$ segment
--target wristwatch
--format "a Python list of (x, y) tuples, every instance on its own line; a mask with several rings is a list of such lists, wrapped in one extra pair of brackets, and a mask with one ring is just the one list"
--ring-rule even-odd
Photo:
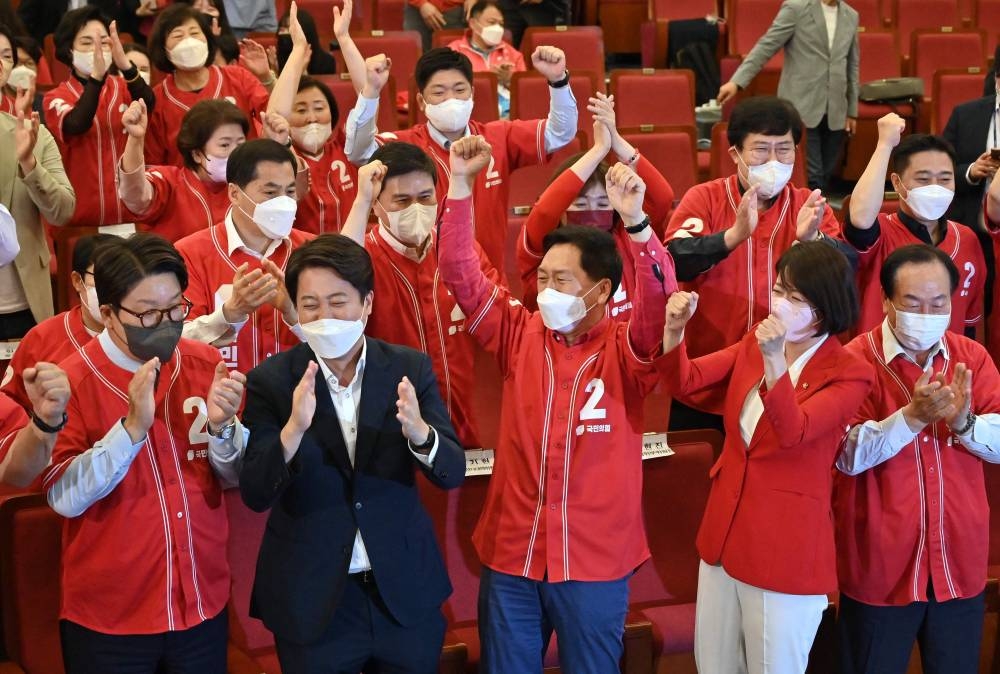
[(436, 434), (433, 427), (428, 426), (429, 430), (428, 436), (424, 443), (418, 445), (413, 443), (410, 443), (413, 449), (418, 451), (423, 450), (428, 450), (433, 447), (434, 443), (436, 439)]
[(956, 436), (964, 436), (971, 432), (974, 427), (977, 416), (970, 411), (968, 411), (965, 423), (962, 428), (953, 431)]
[(209, 435), (215, 438), (223, 440), (229, 440), (234, 436), (236, 423), (234, 419), (227, 424), (214, 431), (209, 427), (208, 430)]
[(61, 421), (58, 425), (54, 426), (49, 425), (36, 415), (33, 409), (30, 413), (31, 420), (38, 429), (45, 433), (57, 433), (64, 428), (68, 420), (67, 413), (63, 412)]
[(642, 231), (651, 224), (650, 218), (647, 214), (642, 221), (636, 225), (623, 227), (628, 234), (637, 234)]
[(549, 82), (549, 86), (553, 88), (562, 88), (568, 85), (570, 81), (570, 73), (567, 68), (564, 72), (563, 78), (554, 82)]

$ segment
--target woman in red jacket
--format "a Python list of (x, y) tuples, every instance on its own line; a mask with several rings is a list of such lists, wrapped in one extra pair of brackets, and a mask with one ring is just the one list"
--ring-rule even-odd
[(623, 261), (622, 283), (607, 305), (608, 313), (616, 320), (627, 321), (631, 313), (634, 277), (629, 236), (610, 204), (605, 186), (605, 178), (608, 168), (604, 158), (613, 151), (619, 161), (633, 168), (646, 185), (645, 210), (656, 236), (662, 240), (666, 221), (672, 207), (674, 195), (672, 188), (655, 167), (618, 133), (615, 123), (614, 98), (598, 92), (589, 101), (588, 108), (594, 115), (594, 145), (586, 152), (569, 159), (557, 169), (552, 181), (532, 208), (517, 242), (517, 262), (523, 285), (523, 303), (530, 309), (536, 309), (537, 282), (536, 273), (541, 260), (545, 235), (563, 224), (591, 225), (609, 231), (614, 237)]
[(663, 349), (670, 354), (660, 369), (675, 391), (687, 394), (715, 389), (726, 393), (723, 408), (711, 412), (724, 414), (726, 439), (722, 454), (710, 472), (711, 491), (696, 543), (701, 560), (696, 611), (695, 654), (701, 674), (762, 671), (805, 672), (809, 652), (830, 592), (837, 588), (831, 502), (833, 465), (845, 427), (872, 386), (870, 366), (846, 352), (834, 335), (850, 328), (858, 316), (858, 297), (850, 266), (842, 253), (821, 242), (808, 242), (789, 248), (777, 262), (770, 314), (735, 346), (689, 361), (683, 341), (684, 328), (699, 301), (696, 293), (677, 292), (669, 299)]

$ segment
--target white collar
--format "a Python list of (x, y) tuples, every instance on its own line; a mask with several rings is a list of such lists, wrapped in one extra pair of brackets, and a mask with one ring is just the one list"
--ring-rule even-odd
[[(430, 248), (430, 241), (424, 248), (423, 254), (418, 254), (416, 248), (406, 246), (389, 233), (380, 222), (376, 226), (378, 234), (394, 251), (415, 262), (420, 263), (425, 259)], [(433, 236), (429, 234), (428, 237)]]
[(807, 363), (826, 341), (829, 337), (829, 334), (824, 334), (816, 343), (798, 357), (788, 368), (789, 377), (793, 385), (797, 385), (799, 378)]
[(249, 248), (242, 239), (232, 217), (232, 206), (227, 212), (225, 219), (225, 228), (227, 239), (227, 253), (231, 258), (233, 253), (242, 248), (246, 252), (251, 255), (260, 259), (269, 258), (275, 251), (286, 239), (272, 240), (267, 249), (261, 254)]
[[(433, 141), (446, 150), (450, 148), (451, 142), (447, 137), (438, 130), (428, 121), (426, 125), (430, 136)], [(470, 130), (467, 125), (462, 137), (468, 137), (470, 134)]]
[[(902, 356), (911, 362), (918, 365), (912, 355), (900, 344), (888, 322), (887, 314), (882, 323), (883, 351), (885, 362), (887, 364), (897, 357)], [(927, 370), (938, 353), (942, 354), (945, 360), (949, 360), (949, 353), (944, 338), (931, 348), (928, 355), (927, 364), (923, 369)]]
[(367, 353), (367, 338), (362, 334), (363, 345), (352, 381), (346, 386), (339, 385), (339, 379), (330, 369), (326, 364), (323, 358), (314, 353), (318, 362), (320, 370), (332, 393), (355, 387), (362, 377), (365, 366)]
[(107, 328), (96, 337), (109, 360), (116, 366), (129, 372), (135, 373), (144, 363), (135, 359), (126, 353), (115, 343)]

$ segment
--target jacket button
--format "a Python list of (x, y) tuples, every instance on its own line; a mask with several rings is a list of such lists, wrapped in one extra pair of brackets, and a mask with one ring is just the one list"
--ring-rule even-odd
[(356, 510), (360, 511), (362, 508), (363, 507), (361, 502), (356, 502), (354, 506)]

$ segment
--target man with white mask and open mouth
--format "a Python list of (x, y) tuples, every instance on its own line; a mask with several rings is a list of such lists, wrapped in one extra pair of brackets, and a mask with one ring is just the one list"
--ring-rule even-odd
[[(982, 341), (986, 267), (980, 242), (972, 229), (950, 220), (945, 215), (955, 195), (955, 155), (953, 146), (941, 137), (924, 134), (912, 134), (901, 139), (906, 122), (893, 112), (879, 119), (879, 140), (872, 157), (851, 195), (849, 211), (844, 227), (845, 238), (859, 251), (858, 283), (861, 294), (861, 318), (858, 325), (858, 332), (870, 330), (881, 322), (884, 314), (879, 288), (881, 268), (888, 255), (901, 246), (922, 243), (938, 247), (953, 260), (962, 278), (952, 298), (950, 330)], [(891, 165), (891, 185), (900, 197), (895, 212), (887, 212), (883, 205), (885, 177)]]
[[(424, 351), (430, 355), (441, 394), (462, 445), (467, 448), (482, 447), (480, 431), (473, 414), (475, 375), (474, 341), (467, 333), (465, 315), (441, 280), (436, 251), (438, 202), (436, 189), (437, 175), (433, 159), (416, 145), (396, 141), (384, 145), (375, 152), (371, 162), (359, 169), (358, 195), (341, 233), (365, 246), (372, 258), (378, 302), (374, 304), (367, 331), (370, 336)], [(475, 250), (480, 267), (492, 282), (500, 282), (500, 276), (477, 244)], [(370, 212), (379, 223), (365, 235)]]

